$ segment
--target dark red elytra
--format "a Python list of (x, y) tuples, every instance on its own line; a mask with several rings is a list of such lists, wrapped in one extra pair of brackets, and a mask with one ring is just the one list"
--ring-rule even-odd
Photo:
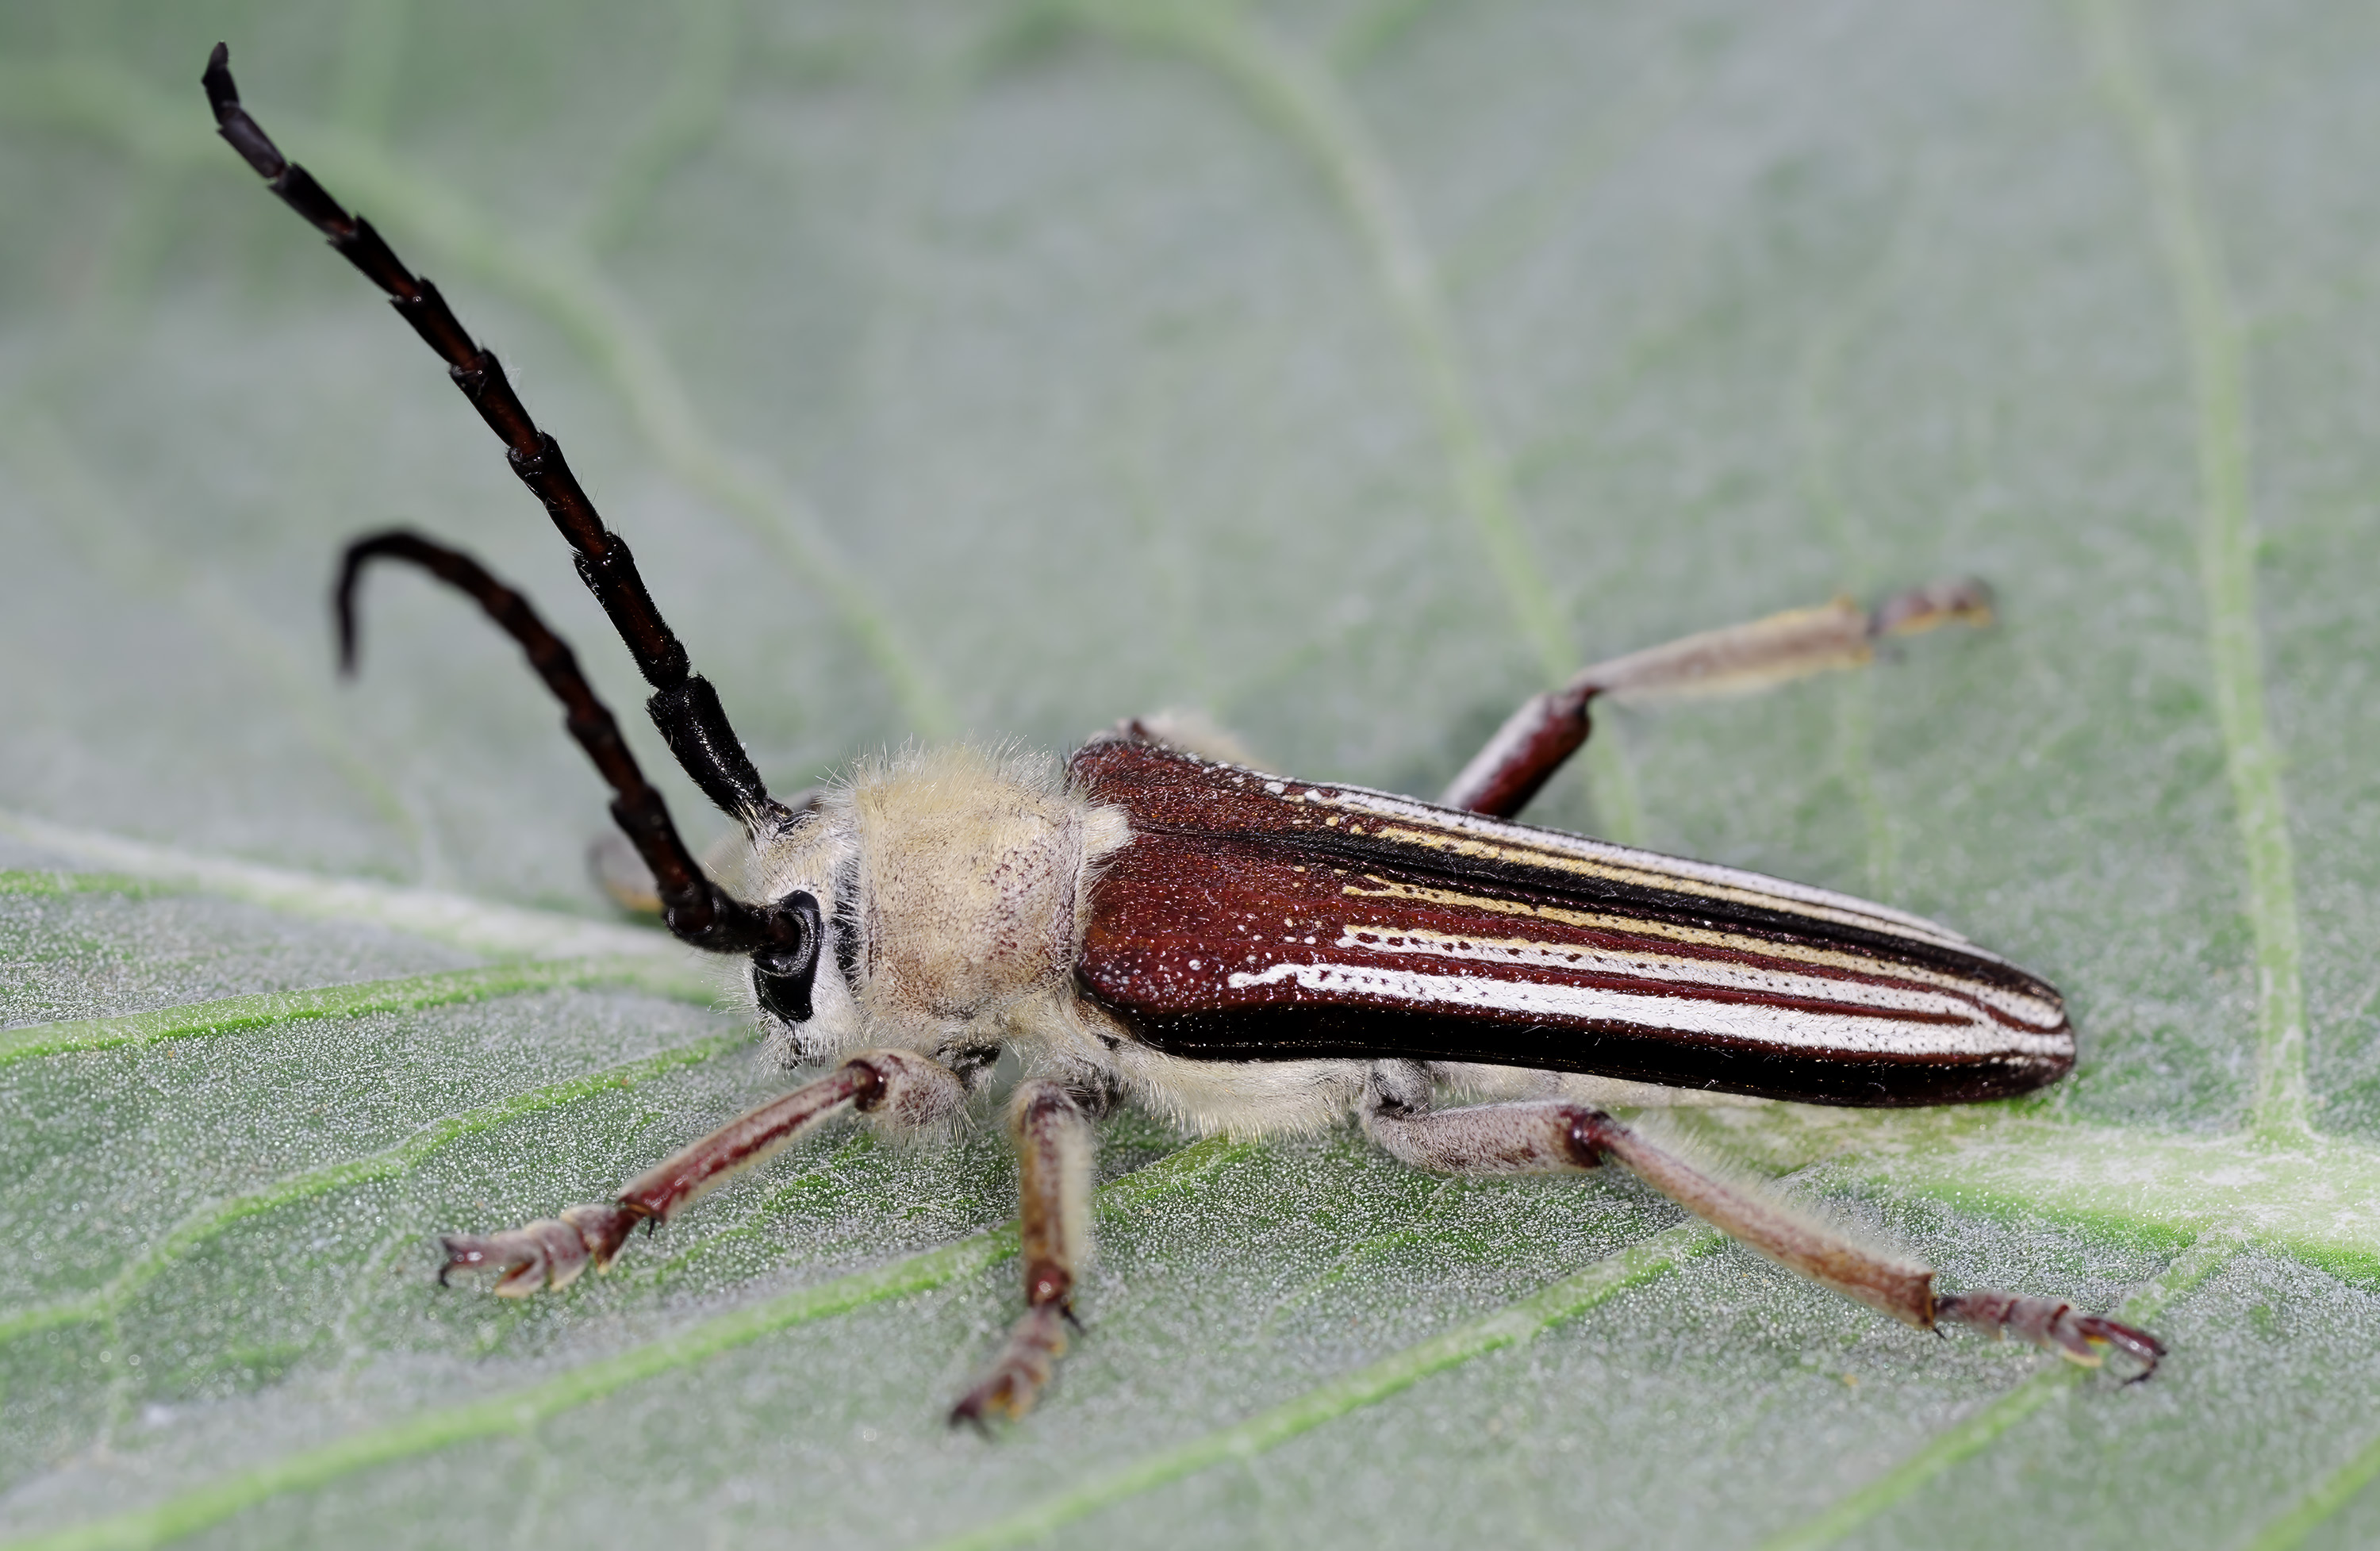
[[(2072, 1065), (2071, 1040), (2055, 990), (1993, 956), (1873, 924), (1827, 920), (1789, 896), (1767, 903), (1655, 888), (1600, 871), (1564, 872), (1565, 856), (1595, 865), (1623, 852), (1559, 833), (1388, 797), (1394, 812), (1365, 807), (1362, 789), (1284, 781), (1125, 738), (1093, 744), (1074, 757), (1073, 772), (1093, 797), (1123, 808), (1135, 835), (1095, 882), (1078, 980), (1145, 1041), (1173, 1055), (1215, 1060), (1392, 1056), (1534, 1067), (1828, 1104), (1919, 1105), (2010, 1097), (2056, 1080)], [(1814, 1025), (1839, 1031), (1822, 1044), (1798, 1036)]]

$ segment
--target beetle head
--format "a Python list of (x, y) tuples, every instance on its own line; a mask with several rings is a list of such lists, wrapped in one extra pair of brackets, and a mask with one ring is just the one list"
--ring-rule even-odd
[(747, 891), (772, 911), (789, 914), (805, 927), (792, 946), (763, 949), (751, 954), (747, 974), (754, 1003), (771, 1048), (787, 1065), (817, 1064), (859, 1046), (865, 1021), (858, 1004), (866, 947), (859, 895), (859, 846), (847, 806), (814, 804), (773, 831), (755, 833)]

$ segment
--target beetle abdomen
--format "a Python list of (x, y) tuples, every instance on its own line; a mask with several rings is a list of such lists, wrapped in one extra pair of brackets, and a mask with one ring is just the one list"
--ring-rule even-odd
[(1406, 1057), (1524, 1065), (1817, 1102), (1896, 1106), (2002, 1097), (2054, 1081), (2072, 1066), (2073, 1038), (2056, 990), (1933, 923), (1847, 896), (1348, 787), (1288, 782), (1141, 744), (1114, 740), (1078, 752), (1074, 771), (1096, 799), (1125, 808), (1135, 835), (1095, 884), (1079, 975), (1087, 990), (1158, 1049), (1199, 1060)]

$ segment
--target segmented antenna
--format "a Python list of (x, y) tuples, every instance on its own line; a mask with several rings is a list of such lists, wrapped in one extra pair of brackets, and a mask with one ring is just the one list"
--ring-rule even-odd
[(345, 210), (302, 166), (286, 160), (239, 102), (225, 43), (216, 44), (202, 79), (221, 134), (285, 202), (324, 234), (331, 246), (386, 293), (395, 309), (446, 363), (453, 381), (505, 445), (509, 464), (540, 502), (573, 551), (577, 567), (654, 691), (646, 708), (682, 767), (713, 804), (757, 832), (791, 821), (791, 814), (773, 801), (736, 736), (710, 682), (690, 673), (688, 655), (654, 604), (624, 539), (606, 527), (552, 436), (539, 430), (516, 394), (495, 357), (468, 335), (434, 285), (407, 269), (369, 223)]
[(661, 794), (648, 782), (622, 738), (615, 720), (588, 683), (569, 647), (542, 621), (524, 597), (497, 579), (469, 556), (409, 531), (391, 530), (355, 540), (345, 551), (334, 593), (342, 674), (353, 673), (357, 656), (356, 593), (363, 568), (375, 559), (399, 560), (418, 566), (475, 600), (492, 619), (521, 646), (535, 671), (566, 710), (565, 726), (615, 794), (610, 811), (653, 873), (665, 920), (674, 934), (695, 947), (721, 952), (766, 952), (778, 961), (814, 966), (821, 933), (816, 903), (805, 893), (783, 906), (755, 908), (729, 896), (703, 874), (675, 829)]

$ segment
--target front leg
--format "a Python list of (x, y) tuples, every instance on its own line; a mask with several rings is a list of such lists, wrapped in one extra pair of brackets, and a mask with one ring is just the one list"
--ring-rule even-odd
[(1961, 1323), (1997, 1336), (2011, 1335), (2085, 1366), (2099, 1366), (2110, 1351), (2121, 1353), (2142, 1379), (2154, 1372), (2166, 1349), (2155, 1336), (2102, 1316), (2079, 1314), (2064, 1302), (1985, 1290), (1937, 1295), (1932, 1267), (1862, 1241), (1749, 1180), (1720, 1174), (1659, 1145), (1597, 1109), (1554, 1100), (1488, 1104), (1431, 1112), (1417, 1075), (1385, 1065), (1367, 1098), (1363, 1121), (1368, 1133), (1390, 1154), (1419, 1168), (1463, 1173), (1555, 1173), (1591, 1169), (1610, 1157), (1674, 1201), (1768, 1258), (1900, 1321), (1926, 1330)]
[(1092, 1145), (1090, 1118), (1081, 1098), (1060, 1081), (1032, 1079), (1021, 1085), (1012, 1105), (1011, 1124), (1019, 1159), (1020, 1237), (1027, 1307), (990, 1371), (953, 1406), (949, 1421), (984, 1427), (988, 1412), (1021, 1418), (1052, 1377), (1055, 1361), (1066, 1350), (1063, 1324), (1075, 1323), (1071, 1298), (1077, 1272), (1087, 1261), (1090, 1249), (1088, 1217)]
[(453, 1270), (498, 1272), (493, 1292), (505, 1297), (526, 1297), (543, 1287), (565, 1288), (589, 1266), (604, 1270), (638, 1222), (657, 1225), (736, 1172), (771, 1157), (810, 1127), (848, 1108), (907, 1128), (930, 1127), (958, 1111), (967, 1095), (960, 1077), (928, 1058), (902, 1050), (879, 1050), (855, 1056), (827, 1076), (750, 1110), (640, 1175), (609, 1203), (577, 1206), (524, 1227), (486, 1236), (455, 1235), (442, 1240), (448, 1257), (438, 1276), (443, 1286)]

